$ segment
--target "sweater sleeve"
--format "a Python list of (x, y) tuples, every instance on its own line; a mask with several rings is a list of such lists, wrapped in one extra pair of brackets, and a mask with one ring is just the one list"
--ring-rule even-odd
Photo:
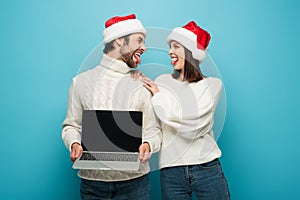
[(190, 139), (194, 139), (202, 136), (209, 132), (213, 128), (214, 106), (215, 102), (210, 89), (206, 84), (200, 86), (202, 87), (194, 87), (189, 91), (185, 86), (184, 90), (178, 90), (173, 92), (163, 89), (158, 93), (152, 97), (152, 103), (156, 114), (161, 121), (165, 124), (171, 127), (176, 130), (176, 133), (185, 138)]
[(155, 113), (151, 103), (151, 95), (149, 91), (148, 91), (144, 88), (142, 88), (142, 94), (140, 94), (143, 98), (143, 103), (141, 109), (143, 112), (144, 121), (143, 126), (143, 142), (148, 142), (150, 146), (151, 152), (152, 153), (158, 152), (160, 150), (162, 138), (160, 123)]
[(82, 113), (82, 106), (80, 102), (79, 96), (75, 86), (76, 80), (75, 78), (74, 78), (70, 87), (68, 97), (68, 104), (67, 108), (66, 117), (62, 125), (62, 138), (64, 143), (67, 148), (71, 151), (71, 145), (75, 142), (79, 142), (77, 143), (81, 144), (81, 133)]
[(152, 97), (151, 101), (156, 114), (160, 121), (178, 130), (181, 126), (182, 118), (182, 113), (180, 107), (176, 101), (175, 97), (172, 98), (171, 94), (168, 94), (164, 92), (158, 92)]

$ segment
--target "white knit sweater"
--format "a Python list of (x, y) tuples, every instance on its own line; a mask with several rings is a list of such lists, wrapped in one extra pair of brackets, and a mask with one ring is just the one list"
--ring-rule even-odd
[[(159, 121), (155, 114), (151, 104), (151, 94), (145, 89), (140, 81), (135, 81), (130, 77), (129, 72), (131, 70), (124, 62), (110, 58), (110, 57), (104, 54), (102, 59), (100, 65), (93, 69), (80, 74), (73, 79), (69, 92), (69, 97), (66, 117), (63, 123), (62, 137), (65, 144), (68, 149), (71, 150), (71, 145), (75, 142), (81, 143), (81, 134), (82, 112), (84, 110), (128, 110), (143, 111), (143, 142), (147, 142), (150, 144), (151, 152), (156, 152), (160, 149), (161, 139), (161, 131)], [(125, 171), (113, 171), (91, 170), (79, 170), (78, 175), (83, 178), (91, 180), (114, 181), (129, 180), (143, 175), (149, 173), (149, 163), (144, 163), (140, 165), (139, 170), (131, 172)]]
[(152, 104), (158, 117), (162, 123), (163, 140), (159, 158), (159, 164), (160, 168), (175, 166), (192, 165), (205, 163), (221, 156), (221, 152), (214, 138), (213, 131), (214, 113), (221, 93), (222, 83), (220, 79), (214, 78), (204, 78), (206, 79), (194, 83), (182, 82), (173, 79), (171, 74), (159, 76), (155, 81), (158, 85), (160, 92), (156, 93), (152, 98)]

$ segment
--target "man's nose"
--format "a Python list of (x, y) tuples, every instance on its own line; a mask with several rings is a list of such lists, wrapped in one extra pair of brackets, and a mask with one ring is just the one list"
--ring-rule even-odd
[(142, 52), (146, 52), (146, 48), (147, 49), (145, 45), (146, 44), (143, 44), (140, 49), (144, 51)]

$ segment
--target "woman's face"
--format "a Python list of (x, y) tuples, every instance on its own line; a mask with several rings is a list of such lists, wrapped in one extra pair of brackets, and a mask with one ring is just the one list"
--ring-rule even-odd
[(181, 44), (176, 41), (171, 41), (170, 43), (170, 47), (169, 54), (171, 58), (171, 63), (174, 67), (175, 70), (182, 70), (182, 72), (183, 72), (185, 60), (185, 53), (184, 48)]

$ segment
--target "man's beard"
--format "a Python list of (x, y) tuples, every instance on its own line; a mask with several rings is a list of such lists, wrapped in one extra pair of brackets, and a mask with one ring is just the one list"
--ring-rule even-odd
[(136, 50), (135, 51), (131, 50), (133, 51), (129, 51), (129, 49), (128, 45), (123, 46), (120, 50), (120, 55), (121, 55), (120, 59), (128, 65), (128, 67), (132, 68), (136, 68), (137, 66), (137, 65), (133, 60), (133, 54), (134, 54)]
[(137, 66), (137, 65), (133, 60), (132, 58), (135, 51), (134, 51), (127, 53), (123, 53), (120, 59), (128, 65), (128, 67), (132, 68), (136, 68)]

